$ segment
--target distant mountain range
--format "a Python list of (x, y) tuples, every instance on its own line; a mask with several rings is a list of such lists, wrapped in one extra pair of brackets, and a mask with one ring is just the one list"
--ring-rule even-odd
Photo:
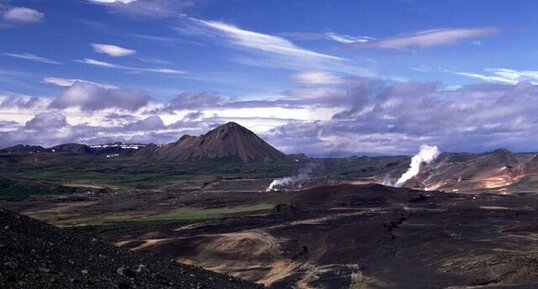
[[(27, 163), (39, 161), (69, 162), (73, 158), (120, 158), (125, 160), (149, 164), (190, 162), (194, 164), (206, 161), (271, 164), (282, 163), (291, 164), (300, 159), (298, 165), (305, 163), (316, 163), (324, 168), (324, 174), (354, 179), (366, 178), (373, 182), (385, 183), (385, 179), (395, 182), (407, 168), (410, 160), (410, 156), (393, 156), (333, 158), (327, 159), (309, 158), (304, 155), (287, 155), (273, 147), (248, 129), (234, 122), (228, 122), (200, 136), (184, 135), (175, 142), (166, 145), (117, 143), (96, 145), (74, 144), (64, 144), (48, 148), (26, 145), (18, 145), (0, 150), (0, 161), (8, 163)], [(436, 189), (450, 191), (467, 191), (487, 189), (499, 189), (509, 191), (523, 191), (538, 188), (538, 153), (513, 153), (506, 149), (499, 149), (491, 152), (477, 154), (469, 153), (442, 153), (434, 163), (422, 167), (419, 174), (407, 182), (405, 186), (431, 190)]]
[(284, 162), (289, 161), (293, 158), (276, 149), (248, 129), (234, 122), (229, 122), (216, 128), (201, 136), (184, 135), (176, 142), (165, 145), (145, 144), (130, 144), (120, 143), (93, 145), (70, 143), (47, 148), (40, 146), (18, 145), (0, 150), (1, 154), (13, 154), (20, 155), (40, 153), (62, 153), (74, 155), (104, 155), (108, 157), (129, 156), (155, 161), (189, 161), (218, 160), (239, 161), (244, 163), (255, 162)]
[(31, 145), (18, 145), (2, 149), (0, 153), (5, 154), (24, 155), (40, 153), (64, 153), (78, 155), (117, 155), (121, 154), (128, 155), (132, 155), (137, 151), (145, 147), (145, 144), (134, 144), (116, 143), (96, 145), (91, 145), (71, 143), (54, 146), (49, 148), (45, 148), (41, 146)]

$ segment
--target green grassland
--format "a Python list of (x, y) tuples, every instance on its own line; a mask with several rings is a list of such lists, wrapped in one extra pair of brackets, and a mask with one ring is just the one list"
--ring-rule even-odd
[(56, 224), (91, 236), (108, 237), (125, 234), (133, 234), (137, 232), (143, 232), (164, 229), (169, 226), (179, 226), (196, 223), (213, 221), (232, 216), (257, 214), (267, 212), (273, 209), (274, 205), (270, 203), (253, 203), (245, 205), (229, 207), (209, 208), (194, 208), (190, 207), (180, 208), (168, 211), (158, 212), (154, 214), (149, 214), (145, 216), (133, 216), (126, 214), (118, 214), (112, 215), (108, 214), (85, 220), (70, 220), (71, 224)]
[(144, 224), (151, 223), (159, 223), (163, 224), (174, 223), (189, 223), (217, 219), (238, 214), (247, 213), (251, 214), (252, 213), (266, 211), (273, 209), (274, 205), (269, 203), (256, 203), (258, 204), (253, 204), (231, 207), (207, 208), (194, 208), (190, 207), (180, 208), (168, 211), (151, 214), (144, 216), (131, 216), (127, 214), (107, 215), (93, 218), (91, 222), (86, 223), (85, 225), (97, 226), (120, 224), (126, 224), (131, 223), (132, 226), (136, 223)]
[(243, 163), (226, 160), (199, 161), (189, 162), (153, 162), (141, 161), (135, 158), (127, 157), (108, 159), (101, 156), (78, 156), (44, 153), (41, 155), (21, 156), (14, 162), (12, 156), (0, 155), (0, 176), (4, 179), (4, 183), (0, 183), (0, 197), (14, 197), (19, 198), (34, 194), (57, 194), (77, 192), (81, 190), (96, 189), (106, 189), (112, 191), (116, 191), (136, 189), (157, 190), (173, 187), (182, 188), (189, 182), (202, 180), (209, 177), (230, 179), (249, 178), (255, 179), (264, 178), (276, 178), (295, 174), (302, 167), (310, 163), (315, 163), (322, 169), (317, 173), (327, 176), (337, 178), (347, 178), (366, 177), (378, 175), (388, 170), (400, 169), (404, 170), (407, 165), (405, 157), (356, 157), (341, 159), (318, 159), (302, 160), (298, 162), (270, 163), (255, 162), (251, 163)]
[[(2, 161), (0, 155), (0, 176), (4, 179), (4, 183), (0, 185), (0, 197), (17, 197), (35, 193), (54, 193), (54, 187), (70, 187), (107, 188), (111, 190), (147, 189), (154, 190), (188, 181), (196, 180), (204, 176), (216, 176), (234, 178), (244, 177), (249, 178), (267, 177), (271, 178), (291, 174), (297, 169), (295, 164), (264, 164), (256, 163), (248, 164), (216, 162), (153, 163), (145, 163), (126, 158), (119, 158), (112, 160), (108, 160), (101, 157), (65, 158), (63, 162), (42, 158), (38, 161), (25, 161), (13, 163)], [(28, 190), (21, 189), (15, 184), (22, 184), (36, 187)], [(70, 190), (60, 190), (56, 193), (66, 193)]]

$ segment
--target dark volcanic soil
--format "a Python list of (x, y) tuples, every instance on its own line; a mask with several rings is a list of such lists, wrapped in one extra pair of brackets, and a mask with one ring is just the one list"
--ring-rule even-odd
[(190, 289), (213, 288), (217, 289), (238, 288), (251, 289), (264, 287), (235, 278), (207, 271), (197, 268), (155, 258), (109, 245), (95, 239), (84, 237), (8, 211), (0, 208), (0, 288), (4, 289), (17, 288), (104, 288), (109, 289), (116, 288), (120, 289), (135, 288), (181, 288)]
[(387, 288), (448, 288), (452, 289), (489, 288), (535, 288), (538, 284), (538, 198), (535, 194), (503, 195), (484, 194), (468, 195), (430, 191), (430, 192), (368, 184), (359, 186), (345, 185), (322, 187), (296, 192), (283, 193), (282, 198), (290, 201), (277, 206), (271, 213), (229, 218), (194, 226), (177, 226), (165, 231), (153, 232), (145, 238), (141, 235), (119, 245), (135, 250), (188, 263), (199, 264), (211, 270), (230, 273), (277, 288), (286, 288), (291, 285), (301, 289), (320, 288), (332, 289)]
[[(538, 193), (453, 193), (387, 187), (375, 184), (343, 185), (323, 186), (301, 191), (275, 192), (240, 192), (235, 191), (208, 193), (197, 192), (161, 193), (156, 192), (34, 197), (21, 201), (4, 201), (1, 205), (61, 225), (66, 225), (91, 237), (98, 235), (108, 242), (133, 251), (176, 262), (199, 265), (206, 269), (228, 274), (276, 288), (319, 289), (381, 289), (388, 288), (409, 289), (426, 288), (467, 289), (490, 288), (538, 288)], [(119, 282), (126, 282), (133, 289), (139, 275), (132, 280), (115, 273), (120, 266), (135, 271), (140, 263), (146, 265), (150, 272), (169, 270), (149, 280), (158, 282), (164, 277), (178, 285), (168, 261), (159, 266), (142, 255), (131, 255), (120, 249), (117, 258), (115, 249), (89, 239), (70, 237), (80, 241), (63, 240), (54, 258), (62, 259), (89, 256), (93, 258), (68, 266), (68, 271), (53, 267), (39, 257), (31, 272), (38, 272), (41, 267), (71, 274), (82, 284), (87, 284), (84, 278), (96, 271), (113, 285), (106, 288), (119, 288)], [(178, 213), (199, 214), (198, 208), (216, 211), (267, 202), (274, 204), (274, 208), (214, 216), (190, 220)], [(48, 240), (39, 231), (28, 231), (20, 246), (10, 238), (9, 245), (18, 249), (20, 256), (27, 245), (44, 256), (59, 246), (48, 249)], [(106, 261), (92, 253), (96, 245), (106, 247)], [(163, 213), (174, 218), (157, 221), (144, 221), (144, 216), (159, 216)], [(173, 267), (188, 273), (191, 267)], [(13, 251), (0, 247), (0, 255)], [(0, 240), (5, 237), (0, 223)], [(16, 282), (25, 278), (20, 275), (16, 275)], [(56, 229), (40, 224), (38, 228)], [(121, 258), (134, 258), (129, 263)], [(89, 269), (87, 276), (80, 272)], [(45, 282), (49, 282), (50, 275), (46, 275)]]

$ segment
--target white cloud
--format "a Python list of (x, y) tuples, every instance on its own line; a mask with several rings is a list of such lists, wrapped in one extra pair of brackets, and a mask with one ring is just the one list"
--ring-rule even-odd
[(358, 37), (340, 34), (333, 33), (331, 32), (327, 32), (329, 33), (325, 33), (325, 35), (328, 39), (336, 41), (342, 43), (346, 44), (359, 43), (365, 43), (369, 41), (375, 40), (376, 39), (371, 37), (365, 36), (358, 36)]
[(82, 60), (78, 60), (78, 62), (91, 65), (109, 68), (126, 70), (136, 72), (147, 72), (167, 74), (183, 74), (186, 72), (182, 71), (173, 69), (165, 68), (143, 68), (127, 66), (119, 65), (107, 62), (87, 58)]
[(24, 7), (10, 7), (2, 13), (2, 17), (5, 21), (23, 23), (30, 23), (41, 22), (44, 18), (44, 14), (36, 10)]
[(113, 57), (122, 57), (136, 54), (137, 52), (134, 50), (129, 49), (121, 47), (114, 45), (105, 44), (101, 44), (93, 43), (95, 44), (91, 44), (95, 52), (99, 53), (106, 54)]
[(289, 41), (281, 37), (269, 35), (242, 29), (232, 25), (220, 22), (200, 20), (195, 20), (197, 23), (220, 32), (230, 40), (233, 44), (244, 47), (271, 53), (314, 60), (318, 59), (329, 60), (344, 60), (338, 57), (320, 53), (298, 47)]
[(361, 43), (357, 43), (349, 44), (353, 47), (359, 48), (364, 47), (372, 47), (386, 49), (398, 49), (421, 48), (427, 48), (439, 46), (444, 46), (458, 43), (470, 39), (474, 40), (477, 38), (481, 38), (493, 35), (501, 31), (497, 28), (493, 27), (479, 27), (477, 28), (446, 28), (426, 30), (408, 34), (385, 38), (377, 40), (372, 40)]
[[(50, 101), (46, 99), (42, 98), (29, 96), (25, 95), (14, 95), (8, 96), (0, 95), (0, 109), (2, 109), (1, 113), (4, 117), (7, 114), (21, 110), (27, 110), (42, 109), (46, 107)], [(15, 109), (16, 111), (10, 110)], [(8, 109), (7, 111), (4, 109)]]
[(295, 73), (290, 76), (290, 81), (301, 84), (310, 85), (318, 85), (335, 84), (339, 84), (345, 81), (340, 77), (331, 73), (320, 71), (309, 71), (305, 72)]
[(76, 83), (77, 82), (86, 83), (96, 85), (105, 88), (117, 88), (117, 87), (113, 85), (94, 82), (80, 79), (70, 79), (55, 77), (47, 77), (43, 78), (42, 83), (45, 83), (54, 85), (62, 87), (69, 87)]
[(182, 11), (186, 8), (194, 5), (194, 0), (89, 0), (90, 3), (105, 5), (113, 12), (120, 13), (131, 16), (136, 17), (160, 18), (180, 16)]
[(96, 111), (108, 108), (116, 108), (134, 111), (146, 105), (151, 97), (144, 92), (135, 90), (112, 88), (106, 88), (93, 84), (81, 82), (76, 82), (51, 102), (50, 107), (62, 109), (72, 107), (78, 107), (84, 111)]
[[(146, 142), (167, 142), (175, 140), (182, 133), (201, 133), (219, 123), (227, 121), (237, 121), (269, 138), (270, 143), (287, 152), (303, 152), (316, 155), (342, 154), (347, 155), (365, 152), (388, 153), (410, 153), (423, 142), (435, 144), (448, 151), (484, 151), (506, 146), (514, 150), (536, 150), (533, 138), (538, 132), (537, 103), (534, 99), (538, 91), (538, 86), (527, 82), (521, 82), (516, 85), (482, 83), (464, 86), (451, 90), (446, 90), (438, 83), (421, 83), (413, 82), (397, 83), (372, 81), (352, 82), (353, 87), (342, 87), (333, 93), (315, 98), (300, 100), (301, 106), (283, 106), (289, 99), (284, 102), (253, 102), (246, 106), (238, 106), (226, 98), (216, 98), (201, 94), (184, 95), (177, 99), (185, 101), (173, 113), (165, 110), (168, 104), (150, 102), (145, 94), (135, 91), (123, 89), (106, 89), (91, 84), (77, 82), (54, 100), (53, 104), (42, 107), (51, 98), (11, 97), (0, 97), (0, 147), (19, 143), (58, 144), (72, 141), (83, 142), (96, 142), (134, 139)], [(519, 74), (511, 70), (501, 69), (497, 72), (512, 78)], [(210, 101), (217, 102), (218, 106), (211, 106)], [(534, 76), (532, 71), (525, 74)]]
[(186, 72), (182, 71), (173, 69), (161, 68), (137, 68), (134, 70), (138, 70), (144, 72), (151, 72), (167, 74), (183, 74)]
[(53, 60), (28, 53), (3, 53), (3, 55), (11, 57), (16, 58), (37, 62), (49, 64), (61, 64), (61, 63), (54, 60)]
[(239, 28), (233, 25), (221, 22), (189, 18), (190, 21), (186, 21), (184, 27), (176, 27), (177, 31), (189, 36), (196, 35), (203, 37), (218, 44), (241, 50), (246, 53), (239, 55), (234, 55), (233, 60), (242, 64), (254, 66), (274, 67), (282, 69), (301, 70), (325, 70), (371, 77), (377, 76), (373, 69), (351, 65), (348, 59), (328, 54), (318, 52), (301, 47), (282, 37), (262, 33)]
[(86, 59), (79, 61), (79, 62), (92, 65), (104, 67), (115, 68), (123, 68), (123, 66), (118, 65), (106, 62), (93, 59), (84, 58)]
[(67, 125), (66, 117), (58, 112), (43, 112), (38, 114), (32, 119), (25, 123), (25, 127), (28, 129), (32, 129), (36, 130), (52, 128), (58, 128), (63, 127)]
[(483, 80), (489, 82), (498, 82), (510, 84), (516, 84), (522, 81), (528, 81), (534, 84), (538, 84), (538, 71), (534, 70), (518, 70), (502, 68), (488, 68), (484, 70), (486, 73), (457, 72), (453, 73), (462, 76)]
[(501, 82), (506, 83), (515, 84), (518, 82), (517, 81), (510, 79), (508, 79), (501, 77), (493, 75), (487, 75), (478, 73), (460, 72), (455, 72), (455, 74), (471, 78), (483, 80), (489, 82)]

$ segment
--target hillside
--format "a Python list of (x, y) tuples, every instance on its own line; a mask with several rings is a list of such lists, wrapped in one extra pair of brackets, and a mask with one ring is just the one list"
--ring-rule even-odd
[(435, 163), (422, 169), (420, 174), (414, 179), (409, 181), (405, 186), (418, 187), (423, 187), (429, 189), (438, 189), (454, 191), (468, 191), (488, 189), (523, 190), (538, 186), (538, 160), (535, 154), (517, 153), (513, 153), (505, 149), (499, 149), (494, 151), (480, 154), (446, 153), (440, 156)]
[(197, 268), (155, 258), (111, 246), (95, 239), (84, 237), (8, 211), (0, 209), (0, 255), (2, 259), (0, 274), (0, 288), (108, 288), (118, 288), (122, 289), (133, 288), (171, 288), (190, 289), (203, 288), (226, 289), (248, 289), (261, 288), (261, 286), (228, 276), (214, 273)]

